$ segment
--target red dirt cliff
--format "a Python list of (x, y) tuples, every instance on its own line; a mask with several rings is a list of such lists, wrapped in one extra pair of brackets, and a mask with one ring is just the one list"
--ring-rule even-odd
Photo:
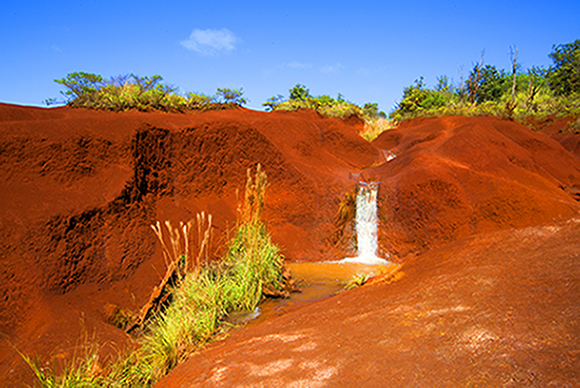
[[(247, 169), (262, 163), (270, 181), (265, 216), (274, 239), (289, 260), (316, 260), (341, 258), (353, 252), (349, 233), (337, 248), (328, 241), (334, 230), (334, 218), (340, 199), (357, 184), (352, 178), (360, 173), (368, 180), (380, 180), (380, 248), (395, 261), (414, 263), (412, 257), (477, 234), (529, 227), (573, 216), (580, 210), (575, 192), (580, 189), (580, 159), (569, 151), (570, 137), (565, 138), (567, 149), (553, 137), (518, 124), (490, 117), (449, 117), (413, 120), (388, 131), (371, 143), (359, 138), (360, 122), (325, 118), (312, 111), (263, 113), (240, 109), (187, 114), (125, 112), (117, 113), (65, 108), (42, 109), (0, 104), (0, 229), (4, 237), (0, 242), (0, 330), (21, 352), (67, 358), (84, 330), (117, 349), (132, 340), (107, 321), (107, 308), (112, 305), (137, 312), (165, 271), (161, 250), (149, 226), (158, 220), (187, 221), (203, 210), (215, 216), (216, 242), (236, 222), (236, 190), (243, 190)], [(30, 381), (30, 372), (7, 342), (0, 343), (0, 386)], [(392, 150), (398, 157), (386, 163), (383, 150)]]

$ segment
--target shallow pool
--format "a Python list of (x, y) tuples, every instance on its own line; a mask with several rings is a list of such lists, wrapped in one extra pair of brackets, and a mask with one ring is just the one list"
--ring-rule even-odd
[(364, 274), (372, 276), (393, 272), (398, 268), (400, 264), (390, 263), (373, 265), (356, 263), (322, 262), (285, 263), (297, 285), (300, 292), (292, 293), (288, 299), (279, 299), (269, 298), (261, 302), (254, 312), (233, 313), (227, 320), (235, 324), (247, 324), (251, 325), (259, 323), (267, 319), (278, 316), (306, 305), (332, 296), (344, 290), (346, 285), (354, 276)]

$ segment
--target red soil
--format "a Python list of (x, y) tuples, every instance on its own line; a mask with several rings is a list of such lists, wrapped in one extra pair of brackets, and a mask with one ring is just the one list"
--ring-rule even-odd
[[(560, 223), (565, 239), (542, 238), (544, 229), (521, 229), (573, 217), (580, 208), (574, 197), (580, 188), (580, 160), (570, 144), (577, 138), (535, 132), (521, 125), (494, 118), (447, 118), (413, 120), (383, 134), (371, 144), (359, 137), (360, 122), (324, 118), (311, 111), (264, 113), (242, 109), (189, 114), (95, 112), (72, 108), (41, 109), (0, 104), (0, 229), (4, 236), (0, 243), (0, 330), (20, 351), (61, 358), (69, 357), (83, 330), (118, 349), (132, 340), (106, 320), (111, 305), (137, 312), (165, 271), (162, 253), (149, 226), (158, 220), (186, 221), (203, 209), (214, 216), (218, 242), (220, 235), (236, 222), (236, 190), (243, 190), (247, 168), (263, 164), (270, 184), (265, 215), (275, 241), (289, 260), (322, 260), (353, 254), (348, 234), (338, 249), (330, 244), (335, 212), (344, 193), (356, 187), (352, 174), (380, 180), (380, 246), (394, 261), (405, 262), (405, 279), (388, 286), (372, 286), (309, 307), (255, 329), (257, 334), (284, 327), (284, 334), (317, 332), (327, 342), (323, 359), (317, 345), (302, 344), (305, 366), (336, 379), (343, 367), (351, 367), (344, 359), (349, 353), (366, 361), (362, 347), (343, 353), (327, 338), (353, 338), (346, 342), (382, 348), (368, 354), (388, 358), (379, 361), (353, 364), (358, 374), (372, 383), (385, 373), (401, 376), (401, 383), (438, 381), (411, 353), (404, 356), (414, 343), (430, 342), (424, 355), (442, 352), (440, 363), (423, 365), (454, 370), (449, 362), (457, 354), (460, 371), (455, 373), (461, 384), (482, 341), (506, 352), (513, 365), (528, 365), (536, 354), (526, 349), (549, 336), (540, 334), (508, 343), (517, 348), (501, 348), (501, 337), (523, 335), (525, 309), (537, 308), (543, 318), (529, 324), (548, 324), (551, 317), (579, 318), (571, 301), (578, 296), (577, 223)], [(30, 381), (30, 372), (7, 342), (0, 342), (0, 386)], [(513, 332), (497, 326), (473, 327), (476, 314), (487, 317), (484, 324), (512, 310), (505, 310), (498, 298), (511, 296), (515, 311)], [(437, 316), (448, 341), (440, 349), (433, 340), (435, 330), (420, 336), (410, 329), (421, 327), (422, 320), (402, 321), (414, 314), (423, 320)], [(203, 361), (200, 368), (180, 367), (167, 381), (204, 381), (218, 365)], [(481, 299), (460, 279), (471, 274), (496, 281), (483, 289)], [(267, 384), (274, 374), (239, 371), (223, 377), (228, 384), (243, 376)], [(280, 366), (289, 364), (276, 355), (262, 357), (262, 362), (281, 360), (287, 363), (270, 365), (290, 382), (293, 372)], [(533, 296), (540, 301), (533, 306), (526, 287), (513, 283), (520, 278), (534, 285), (546, 272)], [(528, 230), (541, 233), (537, 245), (516, 244)], [(559, 359), (558, 352), (578, 352), (576, 334), (569, 348), (554, 345), (552, 360)], [(421, 315), (425, 302), (454, 314)], [(348, 317), (375, 317), (362, 332)], [(495, 255), (486, 256), (489, 247), (502, 246), (512, 255), (504, 263), (497, 247)], [(393, 150), (399, 156), (386, 164), (381, 150)], [(252, 358), (278, 340), (252, 342), (260, 344)], [(235, 334), (226, 342), (226, 350), (240, 345)], [(481, 368), (493, 368), (497, 360), (484, 357)], [(407, 310), (392, 314), (379, 313), (407, 305)], [(206, 352), (221, 358), (219, 345)], [(577, 330), (577, 326), (565, 326), (561, 333)], [(392, 327), (392, 339), (383, 327)], [(525, 272), (538, 261), (537, 270)], [(456, 301), (448, 291), (458, 292)], [(557, 295), (545, 290), (557, 288)]]
[(571, 198), (580, 187), (580, 161), (556, 141), (516, 123), (492, 117), (444, 117), (432, 119), (419, 119), (406, 122), (396, 129), (384, 133), (372, 143), (378, 148), (393, 151), (398, 157), (387, 163), (364, 171), (365, 178), (381, 180), (381, 210), (384, 226), (381, 230), (382, 247), (404, 256), (408, 249), (429, 248), (476, 233), (532, 225), (571, 215), (577, 211), (578, 203)]
[(237, 329), (225, 340), (215, 342), (180, 365), (157, 384), (157, 388), (194, 387), (466, 387), (534, 386), (574, 387), (580, 385), (580, 281), (579, 253), (580, 249), (580, 217), (554, 224), (479, 234), (447, 245), (441, 249), (431, 251), (405, 264), (403, 278), (391, 284), (371, 284), (310, 305), (255, 326)]
[(559, 142), (571, 153), (578, 157), (580, 157), (580, 130), (580, 117), (548, 117), (541, 120), (534, 120), (529, 123), (529, 126), (535, 130), (548, 135)]

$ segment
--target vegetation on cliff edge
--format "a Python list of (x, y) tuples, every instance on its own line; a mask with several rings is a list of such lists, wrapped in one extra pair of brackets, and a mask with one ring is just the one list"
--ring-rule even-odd
[(423, 77), (419, 77), (413, 84), (404, 89), (402, 99), (394, 111), (390, 114), (390, 118), (396, 121), (400, 121), (416, 117), (451, 115), (492, 115), (512, 119), (523, 120), (529, 117), (541, 118), (552, 115), (563, 116), (580, 116), (580, 39), (568, 44), (555, 45), (549, 56), (554, 63), (548, 68), (533, 66), (523, 71), (517, 59), (517, 48), (511, 48), (511, 69), (506, 70), (484, 63), (483, 52), (480, 61), (475, 63), (467, 78), (454, 85), (447, 76), (438, 77), (436, 86), (429, 88), (424, 82)]
[[(122, 75), (106, 79), (99, 75), (83, 72), (74, 72), (61, 79), (56, 79), (55, 82), (65, 87), (63, 94), (69, 107), (85, 108), (114, 111), (125, 111), (129, 110), (178, 112), (234, 108), (244, 105), (247, 101), (243, 96), (243, 89), (218, 88), (215, 95), (209, 96), (203, 94), (189, 93), (183, 95), (178, 93), (178, 89), (163, 82), (163, 78), (159, 75), (141, 77), (134, 74)], [(55, 103), (54, 99), (46, 100), (48, 104)]]

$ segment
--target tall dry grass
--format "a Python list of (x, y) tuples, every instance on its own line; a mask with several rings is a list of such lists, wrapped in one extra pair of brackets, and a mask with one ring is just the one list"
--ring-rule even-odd
[(208, 263), (209, 255), (209, 249), (212, 237), (212, 218), (211, 214), (206, 215), (204, 211), (196, 215), (196, 219), (193, 219), (186, 223), (180, 222), (179, 227), (174, 226), (171, 222), (165, 220), (165, 230), (159, 220), (156, 224), (151, 226), (161, 245), (167, 268), (176, 267), (177, 276), (181, 279), (188, 273), (198, 274), (201, 267)]
[(364, 130), (359, 135), (364, 138), (369, 142), (377, 138), (379, 135), (387, 130), (394, 128), (396, 125), (395, 121), (390, 119), (381, 117), (377, 117), (377, 118), (365, 120)]

